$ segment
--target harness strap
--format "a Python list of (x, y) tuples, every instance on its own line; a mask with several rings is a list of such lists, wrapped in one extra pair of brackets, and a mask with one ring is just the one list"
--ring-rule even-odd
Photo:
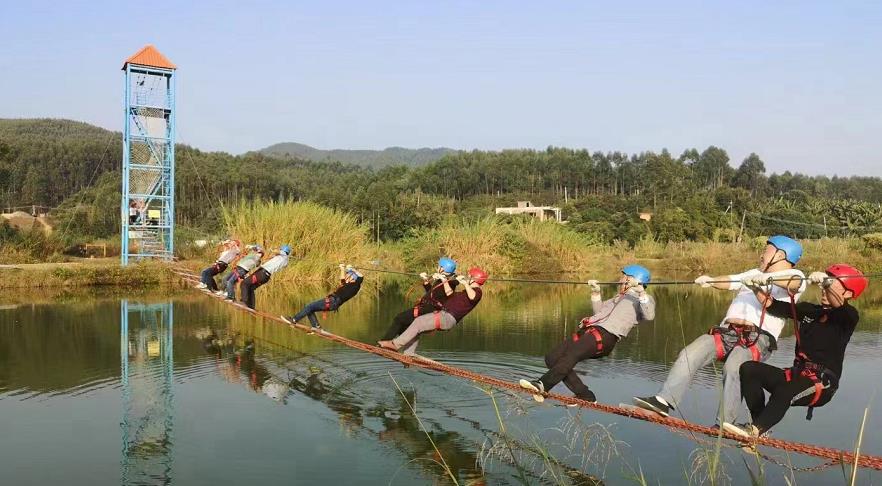
[(717, 360), (721, 361), (725, 359), (726, 355), (725, 349), (722, 338), (722, 334), (719, 330), (719, 328), (715, 328), (711, 333), (714, 339), (714, 343), (716, 348), (716, 356)]
[(330, 310), (331, 306), (331, 300), (330, 295), (329, 295), (324, 298), (324, 307), (322, 313), (322, 318), (326, 320), (328, 312)]
[[(593, 325), (589, 325), (584, 327), (583, 326), (584, 331), (592, 334), (595, 339), (596, 347), (596, 351), (599, 355), (604, 349), (602, 336), (599, 330)], [(577, 333), (573, 333), (572, 338), (573, 342), (577, 342), (580, 340), (580, 336), (578, 332)]]
[(433, 314), (434, 314), (434, 324), (435, 330), (441, 330), (442, 326), (441, 325), (441, 316), (440, 311), (435, 310)]
[[(821, 380), (813, 370), (807, 369), (798, 369), (798, 374), (809, 379), (813, 382), (814, 389), (814, 393), (811, 400), (807, 405), (808, 409), (806, 416), (806, 420), (811, 420), (813, 415), (813, 410), (814, 406), (820, 399), (825, 388)], [(788, 368), (784, 370), (785, 372), (785, 378), (787, 382), (792, 381), (793, 375), (793, 368)]]

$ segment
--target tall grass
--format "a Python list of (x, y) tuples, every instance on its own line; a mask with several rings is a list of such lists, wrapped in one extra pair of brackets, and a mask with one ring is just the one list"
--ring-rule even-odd
[(403, 262), (413, 268), (431, 267), (439, 255), (448, 255), (465, 265), (479, 265), (496, 274), (535, 273), (549, 273), (592, 268), (597, 260), (597, 244), (593, 239), (556, 223), (528, 221), (505, 221), (495, 217), (486, 217), (477, 220), (463, 221), (452, 219), (445, 221), (440, 227), (411, 234), (400, 246)]
[(372, 254), (368, 246), (368, 228), (358, 223), (354, 215), (309, 202), (271, 202), (260, 201), (249, 203), (241, 202), (235, 206), (224, 208), (223, 219), (230, 236), (240, 240), (245, 244), (259, 243), (269, 250), (277, 249), (286, 243), (293, 248), (289, 267), (273, 279), (291, 282), (297, 279), (326, 278), (336, 274), (335, 264), (341, 262), (360, 264), (369, 260)]

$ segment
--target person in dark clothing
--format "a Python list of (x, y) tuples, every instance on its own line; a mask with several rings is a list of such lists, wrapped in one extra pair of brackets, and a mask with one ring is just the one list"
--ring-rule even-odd
[(340, 284), (338, 288), (323, 298), (307, 304), (303, 309), (293, 316), (281, 316), (283, 320), (293, 325), (305, 317), (309, 319), (313, 331), (320, 331), (321, 327), (315, 313), (322, 311), (335, 311), (343, 304), (355, 296), (359, 291), (363, 282), (363, 275), (358, 272), (354, 267), (348, 265), (340, 264), (340, 277), (339, 275)]
[[(482, 298), (482, 287), (488, 278), (488, 274), (480, 268), (474, 267), (468, 270), (468, 276), (461, 276), (457, 277), (464, 287), (463, 291), (454, 293), (444, 304), (442, 309), (415, 318), (410, 326), (395, 339), (378, 341), (378, 345), (383, 348), (395, 351), (400, 351), (406, 355), (414, 355), (421, 335), (428, 332), (450, 330), (475, 308)], [(445, 281), (445, 287), (449, 289), (451, 285)]]
[[(442, 257), (439, 261), (437, 271), (431, 277), (425, 273), (420, 274), (424, 290), (424, 294), (417, 302), (414, 307), (401, 312), (394, 317), (393, 323), (381, 339), (385, 341), (391, 340), (404, 332), (417, 317), (443, 309), (444, 302), (453, 294), (459, 282), (454, 278), (457, 265), (455, 261), (448, 257)], [(447, 282), (450, 289), (449, 294), (445, 283)]]
[(250, 275), (243, 280), (240, 285), (241, 303), (253, 310), (255, 307), (255, 290), (268, 282), (272, 276), (287, 266), (289, 261), (289, 256), (292, 250), (289, 245), (283, 245), (273, 257), (262, 264)]
[[(804, 303), (795, 304), (769, 299), (764, 288), (755, 288), (757, 298), (764, 303), (769, 314), (781, 317), (793, 317), (796, 337), (795, 357), (792, 368), (782, 369), (760, 362), (745, 362), (740, 369), (742, 395), (752, 415), (752, 424), (741, 427), (728, 423), (723, 424), (724, 430), (741, 436), (755, 438), (764, 434), (781, 420), (791, 406), (809, 407), (806, 419), (810, 420), (813, 408), (823, 406), (831, 400), (837, 390), (842, 373), (845, 350), (859, 320), (858, 311), (848, 302), (858, 297), (868, 287), (868, 279), (857, 269), (847, 264), (836, 264), (827, 268), (825, 272), (813, 272), (808, 279), (821, 287), (820, 304)], [(766, 403), (764, 390), (771, 393)]]
[(224, 272), (230, 264), (236, 260), (240, 253), (241, 243), (237, 240), (226, 239), (222, 242), (223, 250), (214, 264), (203, 270), (201, 274), (201, 281), (195, 288), (216, 292), (218, 289), (217, 284), (214, 278), (215, 276)]

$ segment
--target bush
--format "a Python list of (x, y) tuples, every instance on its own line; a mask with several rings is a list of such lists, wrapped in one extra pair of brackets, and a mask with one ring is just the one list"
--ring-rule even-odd
[(866, 247), (871, 249), (878, 250), (882, 250), (882, 233), (868, 233), (861, 237)]

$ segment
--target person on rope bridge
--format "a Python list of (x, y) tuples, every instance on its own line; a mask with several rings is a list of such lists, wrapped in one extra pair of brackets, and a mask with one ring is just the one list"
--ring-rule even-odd
[(458, 264), (452, 259), (446, 256), (439, 259), (437, 270), (431, 277), (425, 272), (420, 274), (422, 281), (424, 293), (413, 307), (401, 312), (394, 317), (393, 323), (380, 340), (388, 341), (393, 339), (405, 331), (417, 317), (435, 312), (443, 308), (443, 304), (454, 292), (459, 282), (454, 275)]
[[(783, 369), (759, 362), (746, 362), (740, 366), (741, 391), (752, 418), (752, 424), (737, 426), (727, 422), (723, 423), (723, 430), (753, 439), (764, 434), (782, 419), (791, 406), (808, 406), (807, 419), (811, 420), (813, 408), (822, 406), (829, 402), (837, 390), (842, 373), (845, 350), (858, 323), (860, 313), (848, 302), (859, 297), (870, 283), (860, 270), (847, 264), (836, 264), (828, 267), (825, 272), (812, 272), (808, 280), (820, 286), (820, 304), (808, 303), (793, 304), (772, 299), (766, 286), (756, 285), (751, 279), (743, 284), (751, 286), (769, 314), (784, 319), (793, 317), (796, 339), (795, 356), (792, 367)], [(771, 392), (767, 403), (764, 390)]]
[(287, 244), (282, 246), (275, 255), (260, 266), (249, 276), (244, 279), (240, 285), (240, 301), (250, 309), (255, 309), (255, 290), (269, 281), (272, 275), (286, 267), (289, 261), (289, 256), (291, 252), (291, 247)]
[(751, 290), (741, 282), (747, 281), (761, 283), (772, 282), (770, 294), (773, 299), (788, 302), (791, 298), (797, 301), (806, 287), (804, 274), (795, 267), (804, 251), (798, 242), (786, 236), (778, 235), (769, 238), (761, 255), (758, 267), (739, 274), (716, 277), (701, 275), (694, 282), (704, 288), (710, 287), (737, 292), (728, 309), (725, 318), (707, 334), (698, 337), (681, 351), (660, 391), (654, 396), (634, 397), (634, 405), (667, 417), (672, 410), (680, 406), (690, 383), (699, 369), (715, 360), (723, 361), (723, 391), (722, 404), (718, 424), (724, 422), (734, 423), (743, 407), (740, 388), (739, 369), (743, 363), (750, 361), (765, 361), (777, 347), (777, 340), (785, 324), (784, 319), (766, 313), (764, 308)]
[(238, 261), (236, 266), (224, 280), (224, 284), (225, 290), (219, 290), (215, 292), (218, 295), (225, 296), (226, 300), (234, 301), (236, 285), (246, 278), (247, 274), (253, 270), (261, 261), (265, 253), (264, 249), (258, 244), (246, 245), (246, 253)]
[(230, 264), (239, 256), (240, 252), (241, 244), (239, 240), (231, 239), (226, 239), (221, 242), (223, 250), (214, 264), (203, 270), (201, 274), (201, 281), (195, 288), (202, 289), (206, 289), (212, 292), (216, 292), (218, 288), (214, 277), (219, 274), (223, 273)]
[(292, 316), (281, 316), (281, 318), (290, 324), (294, 324), (306, 317), (310, 320), (312, 332), (321, 331), (321, 327), (315, 313), (320, 312), (334, 311), (338, 310), (341, 305), (355, 296), (359, 291), (364, 280), (363, 276), (357, 269), (350, 265), (341, 264), (339, 264), (340, 273), (339, 277), (340, 285), (332, 292), (323, 298), (315, 301), (308, 304), (296, 314)]
[(406, 330), (397, 337), (391, 340), (381, 340), (377, 342), (380, 347), (396, 351), (403, 350), (402, 354), (414, 356), (421, 334), (438, 330), (447, 331), (452, 328), (477, 306), (482, 297), (482, 287), (488, 278), (488, 273), (478, 267), (473, 267), (468, 270), (468, 276), (457, 276), (456, 280), (465, 288), (459, 292), (453, 292), (450, 281), (444, 279), (442, 284), (449, 297), (443, 304), (441, 309), (416, 317)]
[(580, 362), (589, 359), (598, 359), (609, 355), (619, 340), (627, 336), (632, 328), (640, 323), (655, 319), (655, 300), (644, 291), (651, 279), (651, 274), (645, 267), (631, 264), (622, 268), (618, 292), (612, 299), (602, 300), (601, 289), (596, 280), (589, 280), (593, 315), (582, 319), (575, 333), (557, 346), (545, 356), (545, 362), (549, 369), (542, 377), (533, 381), (521, 379), (519, 383), (521, 387), (533, 392), (533, 397), (537, 402), (542, 402), (546, 393), (562, 381), (573, 392), (576, 397), (589, 402), (596, 402), (596, 394), (583, 383), (573, 368)]

